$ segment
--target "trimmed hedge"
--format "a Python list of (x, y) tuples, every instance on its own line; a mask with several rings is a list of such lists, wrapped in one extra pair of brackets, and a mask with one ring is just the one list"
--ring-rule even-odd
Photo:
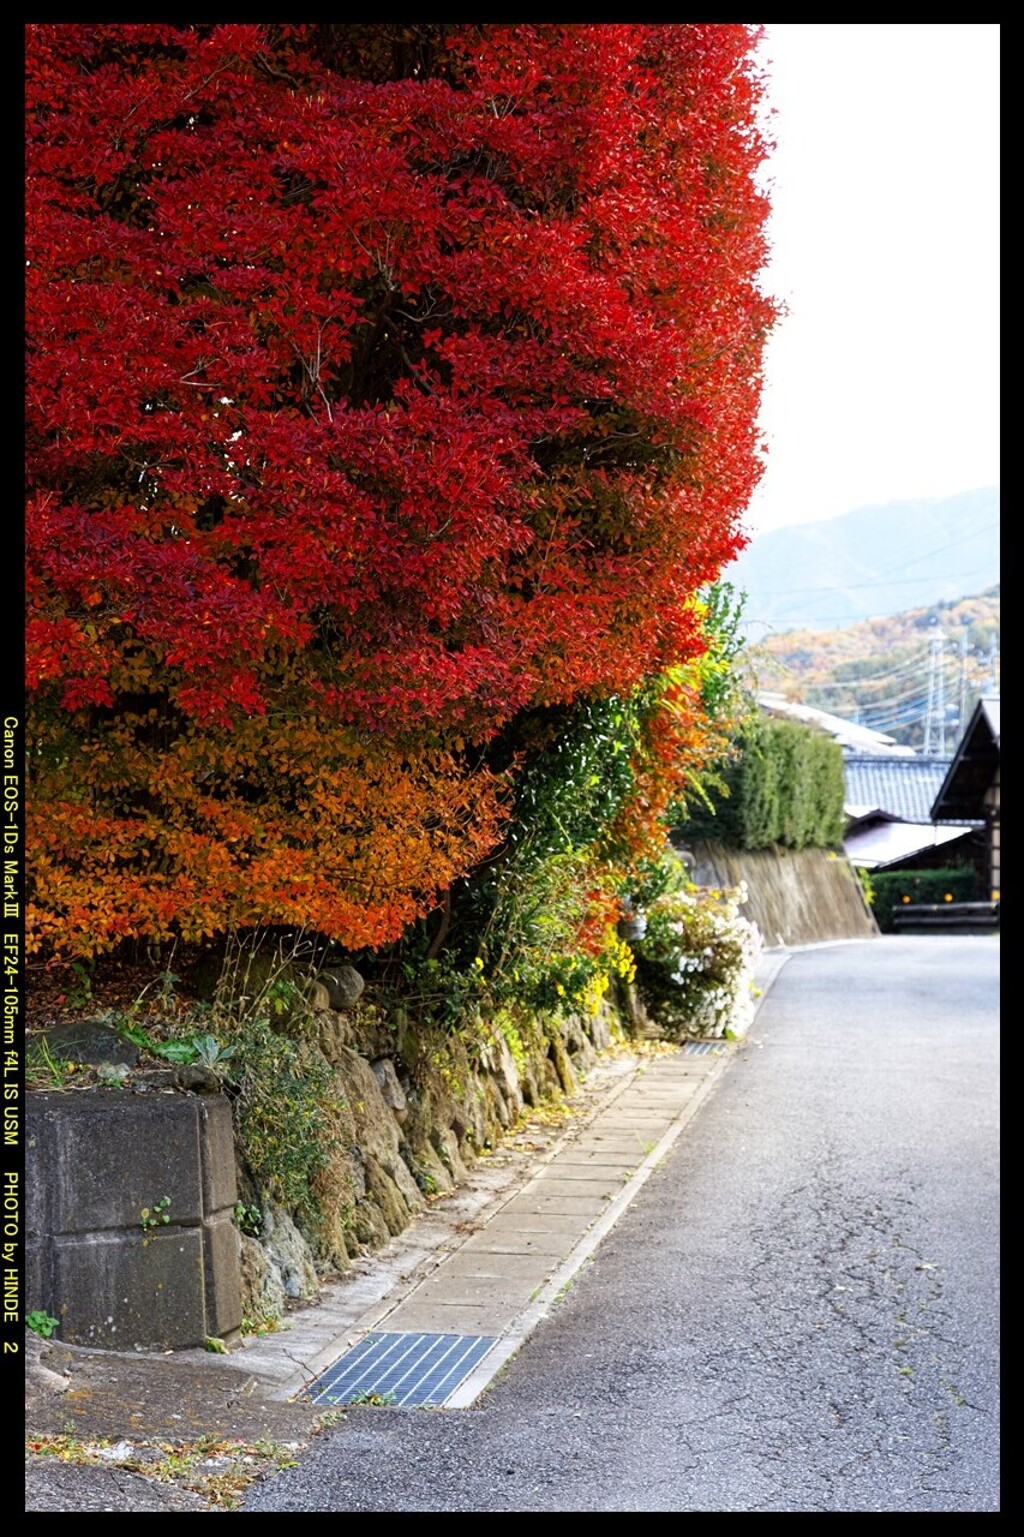
[(947, 901), (960, 903), (979, 900), (982, 896), (976, 871), (969, 864), (953, 867), (915, 871), (879, 871), (871, 873), (871, 906), (880, 928), (887, 932), (893, 929), (892, 916), (893, 908), (906, 904), (941, 904)]
[(721, 793), (710, 792), (714, 810), (691, 809), (681, 829), (688, 837), (712, 839), (734, 847), (755, 850), (777, 845), (797, 850), (810, 847), (829, 848), (840, 847), (845, 826), (843, 757), (839, 744), (820, 731), (796, 722), (754, 717), (745, 723), (735, 741), (735, 752), (716, 774)]

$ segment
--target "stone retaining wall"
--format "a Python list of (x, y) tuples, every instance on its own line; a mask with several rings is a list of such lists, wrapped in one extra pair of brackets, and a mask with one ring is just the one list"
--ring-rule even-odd
[[(324, 992), (301, 1030), (307, 1060), (329, 1074), (341, 1106), (338, 1142), (316, 1195), (316, 1215), (287, 1207), (255, 1183), (235, 1146), (230, 1101), (193, 1069), (147, 1083), (128, 1072), (123, 1087), (28, 1095), (28, 1306), (59, 1318), (61, 1340), (113, 1349), (180, 1349), (234, 1336), (244, 1323), (279, 1319), (289, 1300), (313, 1300), (324, 1280), (344, 1272), (355, 1256), (401, 1232), (430, 1198), (459, 1186), (473, 1160), (497, 1144), (524, 1111), (572, 1092), (622, 1027), (614, 1007), (604, 1008), (594, 1019), (540, 1020), (503, 1032), (501, 1022), (472, 1039), (455, 1034), (432, 1037), (396, 1018), (373, 1025)], [(757, 924), (767, 947), (878, 935), (849, 861), (825, 851), (742, 853), (706, 843), (693, 848), (692, 879), (705, 886), (748, 885), (744, 915)], [(258, 1213), (258, 1229), (241, 1232), (235, 1220), (238, 1201), (243, 1211)]]
[(688, 846), (693, 859), (692, 878), (700, 885), (733, 887), (745, 882), (749, 896), (742, 909), (743, 916), (756, 923), (767, 948), (833, 940), (876, 937), (879, 931), (853, 868), (845, 855), (821, 849), (743, 851), (706, 841)]

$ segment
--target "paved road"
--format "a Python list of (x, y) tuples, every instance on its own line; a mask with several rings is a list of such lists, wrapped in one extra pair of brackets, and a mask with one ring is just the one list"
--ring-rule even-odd
[(249, 1492), (247, 1511), (663, 1511), (992, 1512), (999, 1509), (998, 1370), (998, 936), (926, 936), (884, 939), (798, 951), (781, 971), (742, 1050), (690, 1127), (553, 1311), (472, 1410), (439, 1411), (353, 1406), (300, 1466)]

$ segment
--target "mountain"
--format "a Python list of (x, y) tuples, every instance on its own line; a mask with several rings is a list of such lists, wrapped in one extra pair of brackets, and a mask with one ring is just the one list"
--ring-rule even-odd
[(982, 591), (999, 583), (999, 487), (985, 487), (947, 497), (898, 501), (860, 508), (826, 521), (784, 526), (755, 536), (739, 558), (723, 570), (722, 578), (745, 595), (742, 629), (751, 638), (796, 629), (827, 630)]

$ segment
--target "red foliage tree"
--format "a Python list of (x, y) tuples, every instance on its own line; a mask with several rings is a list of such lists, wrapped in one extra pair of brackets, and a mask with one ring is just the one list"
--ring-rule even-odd
[(765, 252), (754, 28), (723, 25), (156, 25), (34, 24), (27, 29), (28, 652), (37, 887), (31, 927), (38, 943), (90, 954), (129, 934), (209, 933), (240, 921), (303, 921), (353, 946), (390, 941), (496, 839), (502, 787), (470, 754), (523, 710), (622, 690), (693, 655), (701, 643), (688, 600), (741, 546), (740, 520), (761, 469), (756, 428), (762, 348), (774, 311), (757, 286)]

